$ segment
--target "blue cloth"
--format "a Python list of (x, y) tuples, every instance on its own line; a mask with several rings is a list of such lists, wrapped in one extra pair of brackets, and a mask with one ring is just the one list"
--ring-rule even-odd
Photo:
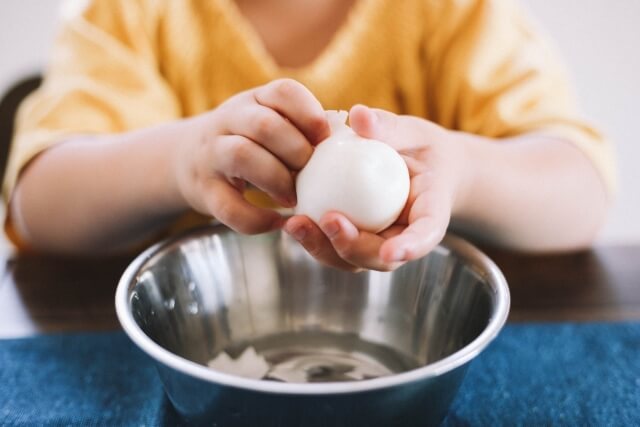
[(640, 426), (640, 323), (612, 323), (608, 324), (572, 324), (508, 325), (497, 339), (472, 363), (444, 425), (448, 427), (473, 425), (494, 426)]
[[(624, 426), (640, 425), (640, 323), (613, 323), (609, 324), (572, 324), (508, 325), (494, 342), (472, 364), (443, 426), (557, 425)], [(17, 426), (48, 425), (137, 425), (178, 425), (179, 419), (164, 394), (154, 366), (129, 340), (122, 332), (104, 333), (50, 335), (24, 339), (0, 340), (0, 425)]]

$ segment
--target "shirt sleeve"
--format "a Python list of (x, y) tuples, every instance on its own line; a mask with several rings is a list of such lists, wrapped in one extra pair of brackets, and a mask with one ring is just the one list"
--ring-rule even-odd
[(158, 11), (152, 8), (153, 2), (145, 3), (141, 0), (93, 0), (75, 3), (85, 5), (83, 9), (62, 20), (53, 48), (50, 63), (45, 73), (43, 85), (23, 103), (19, 111), (3, 191), (5, 202), (9, 201), (18, 176), (26, 164), (42, 151), (74, 135), (122, 132), (155, 124), (180, 117), (181, 112), (177, 98), (161, 75), (158, 57), (159, 42), (157, 41)]
[(459, 0), (430, 2), (436, 5), (427, 19), (429, 28), (434, 28), (425, 41), (429, 75), (434, 76), (430, 83), (430, 93), (435, 95), (429, 101), (437, 122), (449, 128), (495, 138), (503, 138), (529, 133), (544, 134), (574, 143), (592, 162), (610, 191), (615, 191), (616, 185), (615, 162), (610, 143), (580, 115), (566, 70), (552, 44), (525, 16), (512, 0)]

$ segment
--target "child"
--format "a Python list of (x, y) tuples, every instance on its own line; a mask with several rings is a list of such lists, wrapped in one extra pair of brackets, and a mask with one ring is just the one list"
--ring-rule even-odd
[[(42, 88), (22, 106), (4, 190), (10, 213), (5, 226), (13, 239), (36, 250), (75, 253), (104, 253), (139, 245), (166, 232), (214, 217), (241, 233), (259, 233), (283, 227), (322, 263), (349, 270), (364, 268), (389, 270), (429, 252), (440, 241), (449, 225), (474, 238), (522, 250), (564, 250), (589, 246), (604, 219), (614, 182), (613, 164), (608, 144), (578, 116), (562, 70), (549, 47), (509, 0), (210, 0), (204, 1), (92, 0), (77, 15), (63, 23)], [(286, 220), (273, 210), (251, 204), (242, 195), (248, 182), (285, 207), (295, 206), (294, 174), (304, 166), (316, 144), (329, 135), (324, 109), (350, 109), (350, 124), (358, 134), (388, 143), (405, 157), (412, 178), (409, 201), (398, 222), (378, 235), (359, 231), (340, 213), (327, 213), (318, 226), (301, 215)]]

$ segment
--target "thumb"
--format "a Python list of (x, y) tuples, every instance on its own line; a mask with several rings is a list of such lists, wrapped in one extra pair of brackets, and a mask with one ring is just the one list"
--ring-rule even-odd
[(378, 140), (386, 143), (398, 151), (409, 148), (419, 135), (417, 130), (415, 124), (408, 121), (406, 116), (400, 116), (384, 110), (371, 108), (363, 105), (356, 105), (351, 108), (349, 115), (349, 123), (352, 129), (361, 137)]
[(392, 129), (395, 129), (398, 116), (390, 112), (379, 109), (370, 108), (363, 105), (359, 104), (352, 107), (349, 113), (349, 125), (357, 134), (365, 138), (376, 139), (386, 141), (388, 135), (392, 134)]

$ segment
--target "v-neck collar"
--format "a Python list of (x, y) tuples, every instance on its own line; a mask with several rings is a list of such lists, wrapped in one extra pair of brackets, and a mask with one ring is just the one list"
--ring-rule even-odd
[(234, 0), (218, 0), (224, 8), (223, 13), (231, 30), (237, 34), (247, 54), (268, 79), (272, 79), (286, 76), (308, 80), (313, 80), (331, 75), (338, 70), (340, 65), (351, 56), (351, 52), (358, 48), (359, 37), (363, 34), (366, 27), (380, 0), (357, 0), (348, 12), (346, 17), (331, 38), (329, 42), (313, 60), (301, 67), (290, 67), (279, 65), (266, 47), (262, 39), (255, 28), (240, 10)]

